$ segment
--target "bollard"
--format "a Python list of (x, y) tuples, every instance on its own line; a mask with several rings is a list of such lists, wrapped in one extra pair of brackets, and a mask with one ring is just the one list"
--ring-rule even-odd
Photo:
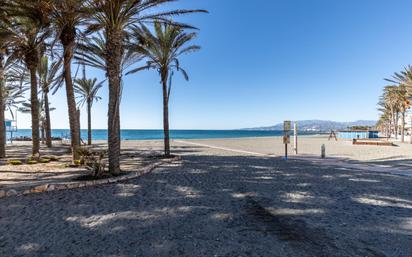
[(298, 153), (298, 125), (296, 121), (294, 124), (294, 154), (297, 155)]
[(321, 157), (323, 160), (326, 156), (326, 149), (325, 144), (322, 144), (321, 149)]

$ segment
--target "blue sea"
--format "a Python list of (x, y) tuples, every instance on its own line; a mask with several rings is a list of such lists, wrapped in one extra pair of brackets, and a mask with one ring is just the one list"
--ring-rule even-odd
[[(170, 135), (172, 139), (208, 139), (231, 138), (259, 137), (282, 136), (284, 131), (257, 131), (235, 130), (171, 130)], [(121, 130), (121, 140), (150, 140), (163, 139), (163, 130)], [(94, 140), (107, 140), (107, 130), (92, 130), (92, 136)], [(68, 138), (70, 133), (68, 129), (56, 129), (52, 130), (52, 137), (63, 137)], [(24, 136), (31, 137), (31, 129), (19, 129), (18, 131), (13, 133), (13, 137), (19, 137)], [(87, 130), (82, 130), (81, 133), (83, 140), (87, 139)], [(300, 135), (311, 135), (316, 134), (309, 132), (299, 132)], [(6, 133), (9, 138), (11, 133)]]

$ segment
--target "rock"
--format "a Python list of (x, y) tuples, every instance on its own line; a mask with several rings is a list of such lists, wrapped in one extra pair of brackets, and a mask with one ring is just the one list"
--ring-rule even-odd
[(95, 185), (95, 181), (87, 181), (86, 184), (86, 186), (91, 186)]
[(79, 188), (79, 184), (77, 183), (70, 183), (72, 184), (68, 184), (67, 183), (66, 188), (71, 189)]
[(60, 184), (62, 185), (56, 185), (55, 189), (56, 187), (56, 190), (63, 190), (67, 189), (67, 186), (64, 184)]
[(118, 179), (116, 178), (112, 178), (108, 179), (109, 184), (110, 183), (114, 183), (118, 181)]
[(2, 198), (6, 196), (6, 191), (2, 190), (0, 190), (0, 198)]
[(35, 193), (39, 193), (47, 191), (48, 185), (49, 184), (45, 184), (43, 185), (37, 186), (32, 189), (31, 192)]
[(12, 189), (11, 189), (7, 191), (6, 196), (14, 196), (18, 194), (16, 190)]

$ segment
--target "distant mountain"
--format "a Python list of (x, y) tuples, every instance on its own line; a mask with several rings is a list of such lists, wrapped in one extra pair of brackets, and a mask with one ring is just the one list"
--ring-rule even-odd
[[(322, 120), (303, 120), (298, 122), (298, 127), (299, 131), (306, 131), (323, 132), (327, 132), (333, 130), (343, 130), (353, 126), (363, 126), (374, 127), (378, 121), (368, 120), (360, 120), (352, 122), (341, 122)], [(246, 130), (271, 131), (276, 130), (283, 130), (283, 123), (280, 123), (273, 126), (266, 127), (248, 128), (243, 130)], [(292, 127), (293, 129), (293, 124)]]

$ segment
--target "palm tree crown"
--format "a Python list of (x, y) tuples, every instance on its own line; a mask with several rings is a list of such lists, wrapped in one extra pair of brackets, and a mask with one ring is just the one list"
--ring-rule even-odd
[(186, 54), (200, 50), (200, 46), (196, 45), (191, 45), (187, 46), (187, 44), (197, 37), (197, 33), (193, 32), (188, 33), (180, 26), (168, 23), (154, 22), (155, 34), (154, 34), (145, 26), (135, 27), (133, 31), (133, 35), (136, 42), (131, 48), (140, 53), (149, 59), (146, 65), (132, 70), (128, 73), (134, 73), (146, 69), (157, 69), (163, 77), (175, 70), (181, 72), (187, 81), (189, 78), (187, 72), (180, 66), (179, 57)]
[(92, 138), (91, 117), (91, 109), (94, 101), (97, 101), (101, 99), (97, 94), (99, 89), (103, 86), (103, 82), (97, 83), (97, 79), (96, 78), (92, 79), (88, 79), (84, 77), (84, 78), (75, 80), (75, 91), (81, 99), (79, 103), (78, 104), (82, 106), (86, 103), (87, 105), (88, 127), (88, 145), (92, 145)]
[(145, 66), (131, 70), (129, 73), (135, 73), (142, 70), (149, 69), (156, 69), (159, 73), (161, 80), (163, 95), (163, 115), (165, 156), (170, 156), (169, 123), (169, 100), (171, 89), (171, 82), (174, 70), (181, 72), (187, 81), (189, 78), (187, 72), (180, 66), (179, 57), (182, 55), (199, 50), (201, 48), (196, 45), (188, 45), (196, 36), (196, 32), (186, 32), (185, 29), (178, 25), (164, 22), (163, 23), (156, 21), (154, 24), (154, 34), (146, 27), (142, 25), (133, 29), (133, 35), (134, 43), (130, 48), (146, 57), (148, 60)]
[(83, 78), (81, 79), (75, 79), (75, 85), (74, 90), (75, 88), (75, 93), (79, 96), (81, 100), (77, 103), (82, 107), (85, 103), (89, 103), (94, 104), (92, 103), (101, 99), (101, 97), (97, 95), (99, 89), (103, 87), (103, 82), (97, 83), (97, 78), (91, 79)]

